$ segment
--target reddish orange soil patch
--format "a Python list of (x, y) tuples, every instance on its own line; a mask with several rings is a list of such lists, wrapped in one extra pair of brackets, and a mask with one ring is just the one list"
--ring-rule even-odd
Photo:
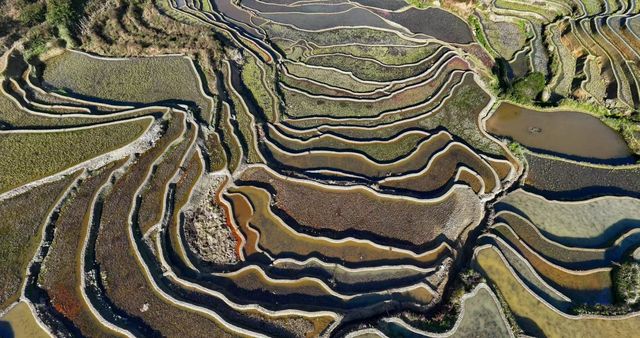
[(229, 178), (225, 178), (225, 179), (218, 190), (215, 195), (215, 202), (211, 201), (221, 207), (224, 213), (225, 217), (225, 222), (227, 226), (230, 230), (232, 234), (236, 241), (236, 245), (235, 249), (237, 257), (242, 261), (244, 261), (244, 257), (242, 254), (242, 249), (244, 241), (244, 238), (237, 227), (232, 223), (231, 218), (234, 216), (227, 204), (223, 203), (221, 198), (222, 192)]

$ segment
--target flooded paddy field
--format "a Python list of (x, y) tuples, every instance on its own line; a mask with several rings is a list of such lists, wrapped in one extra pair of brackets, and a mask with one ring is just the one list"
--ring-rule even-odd
[(455, 15), (437, 8), (430, 8), (423, 10), (413, 8), (399, 12), (396, 12), (389, 15), (389, 19), (405, 27), (414, 34), (424, 34), (446, 42), (464, 44), (473, 42), (472, 34), (466, 22)]
[(538, 111), (503, 102), (496, 110), (486, 124), (488, 131), (493, 134), (510, 138), (527, 147), (538, 151), (556, 155), (561, 154), (571, 158), (599, 162), (614, 161), (622, 164), (634, 161), (631, 151), (622, 136), (595, 117), (586, 113), (567, 111)]
[(595, 197), (609, 195), (639, 197), (640, 185), (637, 178), (640, 173), (640, 168), (634, 165), (616, 167), (607, 165), (594, 165), (531, 153), (525, 155), (530, 168), (526, 180), (526, 185), (532, 189), (540, 192), (543, 196), (555, 199), (574, 200), (590, 197)]
[[(635, 285), (621, 290), (621, 280), (634, 280), (640, 243), (640, 170), (637, 164), (635, 61), (633, 21), (637, 6), (560, 1), (526, 4), (517, 1), (420, 3), (371, 0), (328, 1), (264, 0), (106, 2), (83, 19), (82, 30), (69, 30), (78, 44), (49, 43), (45, 53), (34, 56), (26, 40), (0, 58), (0, 148), (6, 159), (0, 166), (0, 336), (325, 337), (468, 336), (490, 337), (611, 335), (630, 338), (637, 329), (638, 306)], [(558, 78), (560, 71), (575, 56), (575, 79)], [(607, 105), (585, 110), (584, 102), (599, 104), (590, 94), (600, 92)], [(541, 78), (543, 84), (531, 99), (528, 86)], [(572, 84), (561, 99), (557, 82)], [(507, 74), (499, 74), (498, 60), (507, 63)], [(621, 19), (609, 26), (607, 16)], [(554, 109), (538, 108), (563, 103)]]
[(45, 338), (50, 337), (48, 333), (40, 325), (28, 305), (23, 302), (19, 302), (2, 316), (0, 316), (0, 335), (8, 337), (24, 337)]

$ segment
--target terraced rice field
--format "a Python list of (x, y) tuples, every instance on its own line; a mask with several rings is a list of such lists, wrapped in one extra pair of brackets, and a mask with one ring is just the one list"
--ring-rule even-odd
[(68, 42), (50, 41), (35, 58), (28, 36), (3, 52), (0, 85), (0, 335), (82, 337), (518, 337), (634, 337), (640, 329), (638, 291), (640, 231), (639, 100), (640, 22), (635, 1), (555, 1), (249, 0), (116, 0), (88, 3), (79, 23), (53, 29), (68, 33)]

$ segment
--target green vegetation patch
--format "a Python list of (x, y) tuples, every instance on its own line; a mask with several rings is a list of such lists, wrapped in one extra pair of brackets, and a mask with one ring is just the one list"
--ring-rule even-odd
[[(270, 93), (274, 93), (276, 91), (274, 82), (268, 79), (273, 79), (275, 75), (272, 69), (267, 66), (260, 67), (257, 60), (253, 57), (248, 57), (246, 62), (243, 67), (241, 75), (242, 76), (242, 80), (253, 96), (257, 103), (270, 121), (275, 121), (277, 112), (274, 111), (276, 106)], [(263, 68), (267, 68), (263, 72)], [(264, 72), (268, 73), (265, 76)], [(270, 87), (266, 87), (267, 84)]]
[(446, 51), (444, 49), (432, 58), (415, 65), (397, 66), (389, 67), (367, 59), (361, 59), (345, 55), (321, 55), (312, 57), (307, 59), (307, 63), (311, 65), (334, 68), (349, 72), (359, 79), (370, 81), (387, 81), (400, 80), (415, 76), (430, 69)]
[(359, 81), (358, 79), (354, 78), (347, 74), (339, 72), (333, 69), (317, 68), (312, 67), (299, 63), (287, 63), (286, 68), (292, 75), (317, 81), (327, 85), (350, 90), (354, 92), (369, 92), (384, 87), (384, 84), (379, 84), (367, 82), (367, 83)]
[(20, 22), (24, 25), (31, 26), (37, 24), (41, 22), (45, 19), (45, 15), (47, 10), (45, 3), (40, 1), (35, 2), (21, 1), (19, 18)]
[[(480, 43), (484, 46), (483, 37), (490, 48), (484, 47), (490, 50), (494, 50), (506, 60), (511, 60), (515, 54), (525, 46), (527, 39), (527, 30), (524, 21), (520, 20), (516, 23), (505, 21), (493, 21), (483, 16), (481, 21), (475, 16), (471, 16), (478, 22), (473, 25), (476, 35)], [(478, 34), (478, 29), (481, 29), (482, 37)], [(523, 23), (521, 26), (519, 23)]]
[(76, 9), (72, 0), (47, 0), (47, 7), (46, 18), (49, 23), (53, 25), (61, 25), (67, 27), (72, 24), (72, 23), (77, 17)]
[(336, 28), (318, 32), (314, 31), (304, 31), (295, 29), (288, 26), (271, 22), (267, 22), (261, 26), (272, 39), (277, 37), (295, 41), (302, 40), (323, 46), (345, 44), (353, 44), (355, 43), (367, 45), (398, 45), (411, 46), (419, 43), (402, 38), (400, 34), (388, 31), (378, 30), (370, 28)]
[[(495, 7), (499, 8), (522, 12), (528, 12), (537, 14), (545, 18), (549, 22), (553, 21), (556, 16), (563, 13), (554, 12), (549, 6), (533, 4), (529, 3), (521, 2), (517, 2), (501, 0), (495, 0)], [(523, 17), (527, 15), (524, 13)]]
[(410, 5), (420, 9), (424, 9), (433, 5), (434, 1), (432, 0), (404, 0)]
[(517, 80), (513, 85), (507, 92), (507, 93), (514, 101), (524, 103), (529, 103), (535, 100), (545, 88), (545, 78), (543, 74), (539, 72), (532, 72), (522, 78)]
[(474, 15), (470, 15), (468, 18), (469, 25), (473, 28), (474, 34), (479, 43), (490, 53), (494, 50), (489, 43), (486, 36), (482, 25), (479, 19)]
[(386, 97), (375, 100), (334, 100), (321, 97), (316, 97), (282, 87), (282, 92), (286, 105), (286, 113), (291, 116), (298, 117), (319, 116), (342, 117), (368, 117), (375, 116), (390, 111), (398, 109), (411, 107), (427, 101), (429, 97), (434, 95), (441, 85), (450, 77), (451, 72), (444, 72), (437, 77), (433, 81), (429, 80), (415, 85), (411, 88), (401, 91), (396, 92)]
[(3, 155), (3, 159), (0, 163), (0, 192), (7, 191), (25, 184), (54, 174), (97, 156), (124, 146), (135, 140), (145, 132), (151, 123), (151, 118), (145, 118), (94, 127), (46, 132), (21, 132), (0, 134), (0, 151)]
[(54, 208), (62, 193), (75, 179), (78, 175), (70, 175), (60, 180), (41, 185), (26, 192), (1, 202), (0, 205), (0, 311), (18, 299), (20, 289), (25, 272), (30, 261), (33, 257), (40, 243), (41, 237), (41, 229), (44, 224), (49, 213)]
[(172, 100), (184, 101), (188, 103), (194, 103), (200, 109), (202, 118), (207, 121), (212, 108), (213, 102), (207, 97), (202, 94), (199, 78), (193, 67), (192, 63), (188, 58), (180, 56), (170, 56), (121, 59), (113, 59), (99, 58), (77, 52), (66, 52), (61, 55), (48, 60), (42, 76), (45, 83), (56, 88), (66, 90), (83, 96), (99, 98), (118, 102), (151, 103)]
[(388, 65), (402, 65), (417, 62), (427, 57), (435, 52), (441, 45), (434, 43), (421, 46), (385, 46), (359, 45), (355, 44), (323, 47), (314, 48), (311, 52), (312, 55), (331, 54), (338, 53), (351, 55), (357, 57), (372, 58)]
[(614, 284), (616, 295), (619, 300), (629, 305), (637, 305), (640, 301), (640, 263), (636, 262), (625, 262), (616, 269), (614, 273)]

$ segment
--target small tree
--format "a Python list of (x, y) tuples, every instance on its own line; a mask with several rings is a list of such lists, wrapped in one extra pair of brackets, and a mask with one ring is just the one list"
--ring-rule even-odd
[(513, 99), (520, 102), (528, 103), (536, 99), (544, 89), (545, 85), (545, 78), (543, 74), (539, 72), (533, 72), (518, 80), (513, 84), (510, 93)]
[(40, 2), (34, 2), (36, 3), (27, 4), (22, 7), (20, 11), (19, 19), (22, 24), (28, 26), (33, 26), (37, 24), (42, 23), (45, 19), (46, 7), (44, 3)]
[(76, 17), (72, 0), (48, 0), (47, 6), (47, 10), (46, 19), (51, 25), (56, 26), (61, 25), (67, 27), (71, 24)]
[(1, 13), (0, 14), (0, 37), (3, 37), (15, 31), (15, 25), (13, 21), (10, 17)]
[(640, 263), (636, 262), (625, 262), (615, 269), (614, 276), (614, 283), (617, 299), (629, 305), (637, 305), (640, 301)]
[(545, 81), (544, 75), (539, 72), (533, 72), (522, 78), (517, 80), (513, 85), (511, 92), (511, 96), (518, 101), (526, 102), (530, 102), (536, 99), (544, 89)]

